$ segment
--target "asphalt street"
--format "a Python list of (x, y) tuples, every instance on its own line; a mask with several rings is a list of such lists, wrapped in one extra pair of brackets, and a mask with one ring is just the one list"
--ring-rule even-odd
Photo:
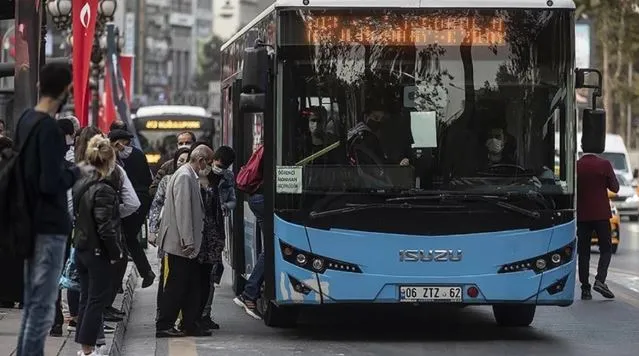
[[(215, 319), (222, 326), (212, 337), (155, 340), (154, 336), (155, 288), (138, 290), (125, 342), (124, 355), (192, 356), (217, 355), (420, 355), (439, 353), (450, 355), (593, 355), (637, 356), (639, 341), (639, 225), (625, 221), (622, 224), (622, 244), (613, 259), (609, 280), (610, 287), (617, 293), (617, 300), (605, 300), (595, 293), (594, 300), (585, 302), (578, 300), (570, 307), (539, 307), (532, 327), (519, 329), (498, 327), (494, 322), (491, 309), (482, 307), (454, 308), (409, 308), (400, 310), (379, 308), (338, 309), (320, 312), (307, 312), (302, 317), (302, 325), (295, 329), (275, 329), (264, 326), (262, 322), (253, 319), (233, 304), (230, 288), (226, 285), (219, 289), (214, 305)], [(597, 262), (596, 249), (593, 249), (593, 265)]]

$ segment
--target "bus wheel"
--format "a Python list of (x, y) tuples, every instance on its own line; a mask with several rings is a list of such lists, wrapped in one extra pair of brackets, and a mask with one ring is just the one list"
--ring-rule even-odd
[(536, 307), (535, 305), (511, 304), (504, 304), (502, 305), (494, 305), (493, 308), (494, 317), (496, 321), (500, 326), (515, 327), (525, 327), (530, 325), (534, 319)]
[(268, 302), (266, 306), (264, 311), (263, 318), (265, 325), (270, 327), (285, 328), (291, 328), (296, 326), (299, 314), (299, 307), (295, 306), (276, 306), (273, 302)]

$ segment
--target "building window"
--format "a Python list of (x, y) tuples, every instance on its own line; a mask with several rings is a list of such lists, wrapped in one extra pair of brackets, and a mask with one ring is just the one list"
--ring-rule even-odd
[(196, 29), (197, 33), (197, 37), (201, 38), (205, 38), (210, 36), (212, 32), (212, 23), (211, 21), (198, 19), (196, 23), (197, 25)]
[(192, 12), (192, 0), (173, 0), (172, 3), (172, 10), (181, 13), (187, 13), (191, 14)]
[(213, 0), (198, 0), (198, 6), (197, 4), (198, 10), (212, 10), (213, 8)]

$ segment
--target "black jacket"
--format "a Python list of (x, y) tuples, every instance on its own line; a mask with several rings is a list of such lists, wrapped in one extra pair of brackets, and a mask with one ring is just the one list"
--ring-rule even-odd
[(120, 260), (124, 254), (120, 245), (121, 235), (118, 194), (110, 182), (106, 180), (99, 180), (95, 177), (81, 179), (73, 188), (74, 209), (76, 216), (76, 223), (74, 231), (74, 247), (80, 251), (93, 251), (97, 254), (103, 255), (110, 260)]
[(152, 197), (155, 197), (160, 181), (167, 175), (172, 175), (176, 169), (173, 158), (163, 163), (157, 172), (149, 189), (149, 191)]
[(128, 176), (137, 195), (141, 202), (150, 201), (152, 198), (149, 193), (149, 188), (151, 185), (153, 179), (149, 165), (143, 152), (134, 146), (131, 154), (128, 158), (121, 160), (124, 169)]
[(80, 174), (79, 169), (64, 159), (67, 148), (64, 139), (64, 135), (57, 124), (54, 118), (45, 113), (35, 111), (30, 109), (20, 118), (17, 129), (15, 144), (20, 145), (27, 136), (37, 121), (42, 120), (39, 126), (35, 128), (34, 136), (21, 154), (21, 164), (24, 168), (24, 185), (27, 192), (28, 204), (31, 208), (33, 219), (34, 234), (57, 234), (66, 236), (70, 234), (72, 227), (67, 204), (67, 190), (71, 188)]

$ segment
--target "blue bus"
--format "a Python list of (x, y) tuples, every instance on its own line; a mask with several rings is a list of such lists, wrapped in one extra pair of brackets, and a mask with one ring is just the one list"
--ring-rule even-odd
[[(576, 121), (575, 88), (592, 88), (593, 102), (601, 93), (601, 74), (593, 69), (576, 69), (574, 47), (574, 3), (568, 0), (454, 1), (389, 0), (381, 1), (278, 0), (222, 46), (222, 141), (239, 153), (235, 171), (263, 144), (265, 222), (258, 225), (241, 193), (228, 235), (226, 257), (232, 269), (234, 291), (239, 295), (261, 252), (265, 253), (265, 280), (260, 307), (267, 326), (294, 326), (301, 308), (338, 304), (416, 304), (491, 305), (498, 325), (527, 326), (533, 321), (537, 305), (570, 306), (574, 297), (576, 254), (575, 194)], [(583, 113), (584, 147), (593, 152), (604, 150), (605, 113), (594, 106)]]

